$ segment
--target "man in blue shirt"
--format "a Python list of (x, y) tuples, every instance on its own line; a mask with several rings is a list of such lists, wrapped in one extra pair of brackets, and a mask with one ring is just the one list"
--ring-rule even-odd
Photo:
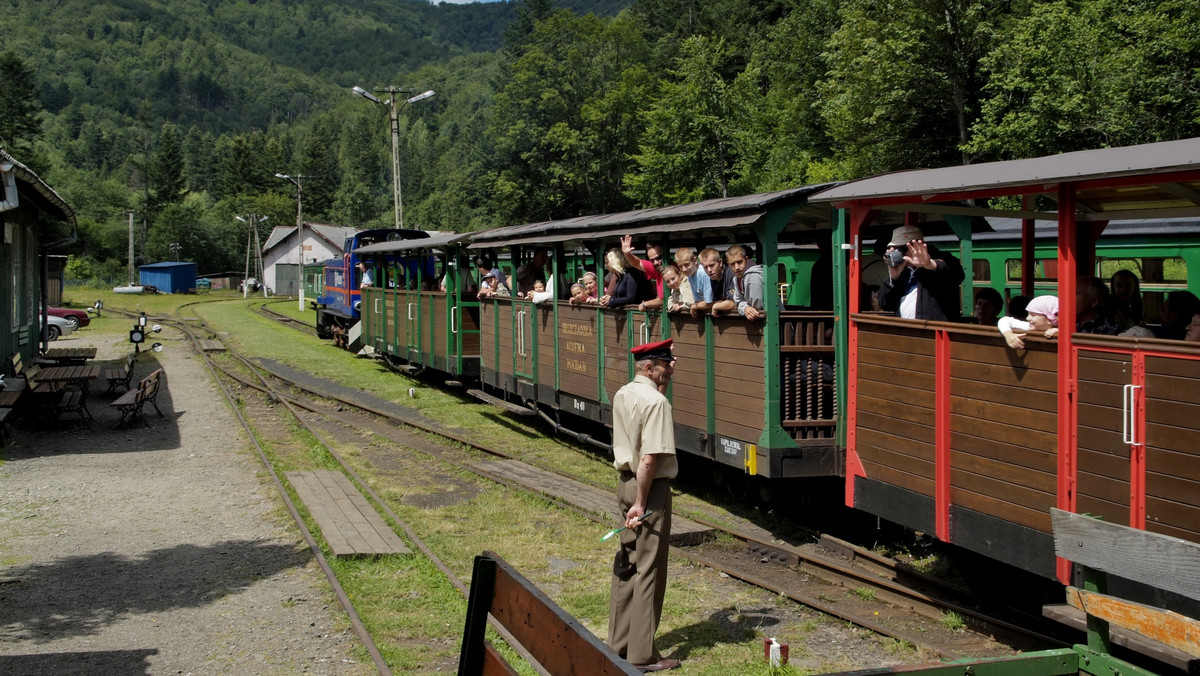
[(694, 300), (693, 308), (698, 304), (704, 304), (700, 312), (706, 311), (712, 305), (714, 298), (710, 279), (707, 274), (703, 271), (698, 263), (693, 249), (685, 247), (677, 250), (674, 259), (681, 272), (688, 280), (692, 288)]

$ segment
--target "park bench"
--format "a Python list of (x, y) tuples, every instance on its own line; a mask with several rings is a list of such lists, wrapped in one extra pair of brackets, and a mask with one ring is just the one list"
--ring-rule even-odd
[(537, 662), (549, 675), (571, 674), (640, 676), (641, 672), (621, 657), (496, 554), (486, 551), (475, 559), (459, 664), (459, 676), (475, 676), (485, 674), (513, 674), (517, 673), (485, 638), (489, 613), (509, 644), (527, 659)]
[(145, 427), (150, 427), (141, 415), (141, 409), (145, 400), (145, 390), (141, 382), (137, 387), (129, 390), (109, 404), (119, 412), (121, 416), (116, 429), (123, 429), (127, 423), (131, 423), (134, 419), (141, 419)]
[(27, 379), (28, 389), (33, 395), (47, 418), (54, 420), (64, 413), (77, 413), (85, 424), (90, 428), (90, 421), (94, 419), (86, 405), (86, 394), (83, 390), (72, 388), (63, 388), (51, 383), (41, 383), (37, 381), (37, 373), (31, 369), (28, 373)]
[(160, 368), (154, 371), (148, 376), (141, 381), (145, 386), (146, 391), (144, 399), (146, 403), (153, 405), (156, 411), (161, 417), (165, 417), (157, 405), (156, 400), (160, 389), (161, 379), (164, 374), (164, 370)]
[(105, 370), (102, 375), (108, 382), (108, 386), (107, 393), (115, 393), (119, 387), (128, 392), (131, 388), (131, 383), (134, 372), (135, 353), (131, 353), (124, 361), (123, 366), (109, 368)]
[(142, 415), (142, 410), (146, 402), (151, 403), (162, 417), (162, 414), (155, 402), (160, 386), (163, 369), (158, 369), (137, 383), (137, 387), (129, 390), (109, 404), (118, 411), (121, 416), (116, 429), (121, 429), (136, 419), (140, 419), (145, 427), (151, 427)]

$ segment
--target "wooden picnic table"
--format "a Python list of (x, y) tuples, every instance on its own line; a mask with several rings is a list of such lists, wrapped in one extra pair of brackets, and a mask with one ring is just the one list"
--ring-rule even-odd
[(69, 347), (67, 348), (52, 348), (47, 350), (41, 357), (41, 359), (48, 360), (63, 365), (82, 365), (87, 361), (95, 358), (99, 349), (92, 347)]
[(84, 392), (88, 391), (88, 383), (101, 375), (102, 369), (99, 365), (72, 365), (42, 368), (36, 377), (38, 382), (45, 383), (54, 383), (79, 384)]

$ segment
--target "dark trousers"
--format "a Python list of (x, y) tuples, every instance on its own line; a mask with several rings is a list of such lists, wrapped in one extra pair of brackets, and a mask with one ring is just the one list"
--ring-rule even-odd
[[(615, 557), (611, 587), (608, 644), (613, 650), (633, 664), (647, 664), (659, 661), (662, 655), (654, 648), (654, 637), (660, 621), (666, 588), (671, 515), (671, 494), (668, 479), (657, 479), (652, 482), (646, 508), (655, 512), (636, 529), (627, 529), (620, 534), (620, 546)], [(618, 488), (618, 506), (623, 517), (637, 498), (636, 475), (623, 471)]]

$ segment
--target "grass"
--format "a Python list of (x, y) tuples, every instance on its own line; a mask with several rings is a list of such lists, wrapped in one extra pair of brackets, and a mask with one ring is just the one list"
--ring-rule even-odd
[(940, 620), (940, 624), (949, 631), (956, 632), (961, 632), (965, 630), (966, 626), (965, 618), (954, 611), (947, 611), (942, 616)]
[[(599, 543), (599, 537), (608, 527), (535, 497), (479, 479), (413, 449), (393, 445), (364, 431), (359, 439), (338, 441), (337, 450), (464, 583), (469, 580), (474, 556), (488, 549), (500, 555), (602, 640), (606, 635), (613, 543)], [(197, 296), (120, 296), (70, 288), (88, 306), (98, 297), (108, 306), (169, 316), (182, 304), (203, 300), (194, 310), (237, 349), (414, 408), (430, 418), (466, 431), (518, 456), (583, 478), (599, 487), (616, 485), (610, 462), (600, 453), (545, 436), (545, 429), (514, 422), (491, 407), (389, 371), (374, 360), (358, 358), (327, 343), (278, 324), (253, 311), (263, 299), (244, 300), (235, 292), (214, 292)], [(811, 614), (800, 615), (790, 601), (721, 577), (717, 572), (673, 558), (658, 645), (666, 653), (684, 657), (688, 674), (800, 674), (794, 667), (772, 670), (762, 659), (762, 634), (790, 638), (793, 656), (806, 654), (800, 640), (818, 627)], [(466, 601), (449, 580), (421, 554), (332, 561), (335, 572), (395, 673), (438, 673), (455, 669)], [(308, 433), (295, 426), (263, 428), (262, 441), (277, 470), (333, 468), (332, 460)], [(107, 313), (92, 326), (115, 336), (128, 331), (129, 319)], [(300, 313), (293, 303), (276, 303), (273, 310), (309, 320), (312, 313)], [(698, 499), (684, 493), (674, 498), (681, 509), (702, 505)], [(502, 645), (501, 650), (524, 675), (534, 673)], [(270, 512), (280, 521), (290, 521), (281, 507)], [(409, 399), (408, 387), (419, 388), (419, 397)], [(552, 568), (551, 559), (575, 565)], [(721, 599), (722, 607), (714, 610), (713, 598)], [(325, 601), (335, 607), (331, 591)]]
[(876, 597), (876, 592), (872, 589), (864, 587), (854, 588), (852, 593), (859, 598), (865, 601), (873, 601)]

